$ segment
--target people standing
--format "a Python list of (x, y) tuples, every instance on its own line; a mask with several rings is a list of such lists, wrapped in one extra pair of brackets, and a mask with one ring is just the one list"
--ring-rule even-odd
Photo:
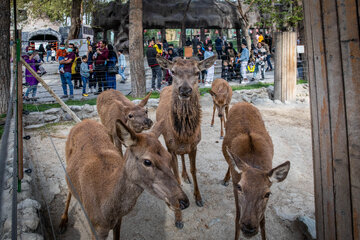
[(220, 37), (219, 35), (215, 41), (215, 48), (217, 52), (218, 58), (219, 59), (221, 58), (222, 54), (222, 49), (223, 43), (221, 38)]
[(65, 65), (64, 66), (64, 71), (63, 78), (61, 78), (62, 82), (63, 94), (62, 98), (66, 98), (68, 97), (67, 90), (67, 84), (69, 87), (70, 99), (72, 99), (74, 98), (73, 91), (73, 85), (71, 79), (71, 71), (72, 63), (74, 62), (75, 58), (75, 54), (70, 46), (70, 44), (67, 50), (67, 54), (65, 58), (58, 63)]
[(44, 59), (45, 49), (43, 45), (44, 44), (40, 44), (39, 49), (38, 47), (39, 58), (40, 56), (40, 61), (44, 63)]
[(249, 82), (246, 75), (246, 69), (249, 59), (249, 51), (246, 46), (246, 44), (242, 43), (241, 45), (242, 49), (241, 56), (239, 62), (240, 60), (240, 69), (244, 84)]
[(124, 84), (127, 79), (124, 72), (125, 72), (126, 65), (126, 61), (125, 56), (122, 49), (121, 48), (118, 52), (119, 56), (118, 58), (119, 66), (119, 74), (122, 78), (123, 79), (119, 82)]
[(107, 89), (106, 80), (106, 71), (107, 71), (105, 62), (108, 58), (109, 50), (108, 52), (107, 46), (106, 48), (107, 43), (104, 39), (103, 41), (101, 41), (99, 46), (96, 51), (96, 52), (93, 57), (95, 61), (95, 75), (96, 81), (98, 85), (98, 91), (94, 94), (99, 95), (102, 91)]
[(90, 74), (91, 70), (89, 68), (87, 61), (88, 59), (86, 55), (82, 56), (82, 62), (80, 68), (80, 72), (81, 78), (83, 85), (82, 96), (84, 97), (88, 97), (87, 91), (86, 90), (86, 86), (89, 81)]
[(87, 58), (87, 62), (90, 70), (89, 83), (89, 91), (92, 93), (96, 91), (96, 82), (95, 77), (93, 72), (94, 66), (94, 62), (93, 57), (94, 53), (92, 45), (89, 45), (88, 47)]
[[(155, 44), (154, 39), (150, 40), (148, 48), (146, 54), (149, 67), (152, 69), (152, 90), (155, 91), (160, 91), (161, 86), (162, 74), (161, 68), (156, 60), (157, 52), (154, 46)], [(157, 79), (157, 84), (155, 88), (155, 85), (155, 79)]]
[(82, 84), (80, 72), (80, 66), (82, 62), (81, 57), (79, 57), (79, 50), (76, 46), (72, 45), (73, 51), (75, 54), (75, 59), (72, 65), (71, 69), (72, 69), (71, 73), (72, 75), (72, 79), (74, 82), (74, 89), (78, 89), (82, 88)]
[(109, 51), (108, 55), (107, 64), (107, 71), (106, 75), (107, 83), (107, 89), (116, 89), (116, 74), (118, 73), (118, 69), (116, 67), (117, 62), (118, 62), (116, 53), (115, 52), (113, 46), (109, 44), (108, 47), (108, 51)]
[[(207, 69), (207, 72), (205, 82), (205, 87), (211, 87), (212, 82), (214, 77), (214, 65)], [(204, 55), (204, 59), (205, 59), (209, 58), (214, 55), (212, 47), (212, 45), (208, 45)]]
[[(204, 60), (204, 57), (205, 51), (202, 47), (200, 43), (197, 45), (197, 49), (195, 53), (195, 57), (196, 55), (200, 61)], [(201, 77), (199, 73), (199, 84), (201, 80), (203, 84), (204, 82), (205, 77), (206, 73), (206, 70), (202, 70), (204, 71), (201, 71)]]
[(47, 56), (46, 59), (48, 63), (49, 61), (49, 57), (51, 57), (51, 47), (52, 49), (50, 41), (46, 46), (46, 52)]
[[(29, 95), (31, 91), (32, 93), (32, 100), (35, 101), (36, 101), (36, 95), (38, 82), (36, 78), (32, 75), (28, 69), (26, 69), (25, 74), (25, 78), (26, 82), (29, 86), (24, 96), (24, 98), (27, 102), (28, 101), (30, 100)], [(37, 72), (36, 65), (36, 61), (34, 58), (35, 55), (34, 54), (33, 48), (28, 48), (28, 54), (23, 56), (23, 58), (30, 66), (35, 72)]]
[(54, 48), (51, 48), (51, 62), (55, 62), (56, 58), (56, 52)]

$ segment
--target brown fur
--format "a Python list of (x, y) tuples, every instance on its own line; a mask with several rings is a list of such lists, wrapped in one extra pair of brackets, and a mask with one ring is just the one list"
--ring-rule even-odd
[(230, 171), (232, 178), (236, 209), (235, 228), (236, 226), (235, 239), (238, 240), (241, 229), (245, 236), (250, 237), (256, 235), (260, 224), (262, 239), (266, 239), (265, 232), (265, 218), (264, 214), (270, 193), (270, 188), (273, 182), (282, 182), (286, 177), (290, 167), (290, 163), (286, 162), (272, 170), (273, 146), (272, 141), (266, 129), (260, 113), (257, 108), (248, 103), (236, 103), (230, 110), (228, 119), (226, 123), (226, 134), (223, 142), (222, 149), (225, 159), (230, 166), (222, 184), (226, 185), (230, 178)]
[(122, 147), (116, 133), (115, 123), (117, 119), (121, 119), (124, 122), (133, 130), (138, 133), (151, 128), (152, 122), (148, 117), (147, 110), (143, 108), (146, 104), (151, 94), (151, 92), (137, 105), (132, 102), (119, 91), (111, 89), (101, 93), (97, 99), (97, 110), (102, 124), (106, 127), (111, 138), (113, 142), (118, 148), (122, 155)]
[[(157, 139), (160, 134), (160, 123), (155, 125), (151, 133), (136, 133), (119, 120), (115, 123), (118, 136), (122, 143), (128, 147), (124, 159), (119, 153), (117, 149), (112, 143), (104, 126), (92, 120), (84, 120), (71, 129), (66, 145), (66, 154), (67, 172), (72, 184), (68, 182), (69, 192), (68, 198), (60, 226), (61, 231), (65, 230), (68, 219), (68, 211), (71, 195), (78, 196), (97, 233), (98, 239), (106, 239), (109, 231), (114, 229), (114, 240), (120, 238), (120, 231), (121, 219), (132, 210), (138, 198), (144, 189), (163, 200), (173, 208), (178, 209), (184, 209), (190, 203), (170, 170), (171, 156)], [(151, 166), (146, 166), (144, 161), (151, 161)]]
[[(179, 175), (177, 155), (181, 155), (182, 163), (182, 176), (185, 182), (191, 183), (185, 167), (185, 154), (189, 154), (190, 165), (190, 169), (194, 183), (194, 194), (197, 206), (203, 207), (203, 203), (198, 186), (196, 175), (196, 159), (197, 145), (201, 139), (201, 107), (199, 102), (198, 79), (199, 73), (213, 65), (216, 58), (215, 56), (199, 62), (193, 59), (186, 60), (179, 58), (172, 62), (160, 57), (156, 58), (161, 67), (171, 70), (173, 77), (173, 85), (165, 88), (161, 92), (159, 105), (156, 112), (157, 121), (164, 120), (163, 129), (162, 133), (164, 137), (168, 150), (172, 155), (173, 160), (172, 165), (175, 176), (180, 184), (181, 180)], [(175, 223), (178, 228), (183, 228), (181, 212), (175, 211)]]
[(215, 111), (217, 108), (219, 119), (220, 117), (221, 125), (221, 129), (220, 138), (223, 138), (223, 122), (225, 126), (224, 110), (226, 115), (226, 121), (228, 117), (228, 111), (229, 107), (232, 97), (232, 89), (226, 80), (219, 78), (213, 81), (210, 93), (213, 99), (214, 106), (213, 107), (213, 114), (211, 124), (212, 127), (214, 125), (214, 121)]

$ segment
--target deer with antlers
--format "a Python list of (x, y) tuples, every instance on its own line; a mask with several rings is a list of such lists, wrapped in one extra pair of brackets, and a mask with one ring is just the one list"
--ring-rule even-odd
[[(189, 154), (190, 166), (190, 170), (194, 184), (194, 194), (197, 206), (202, 207), (203, 201), (198, 186), (196, 175), (196, 158), (197, 146), (201, 139), (201, 107), (199, 101), (200, 95), (198, 89), (198, 77), (201, 71), (205, 70), (213, 65), (217, 57), (214, 56), (202, 61), (198, 61), (194, 59), (185, 59), (177, 58), (173, 62), (161, 57), (157, 57), (157, 61), (162, 68), (170, 70), (173, 77), (173, 85), (164, 88), (161, 93), (159, 105), (156, 112), (157, 121), (164, 120), (163, 129), (162, 133), (168, 150), (172, 156), (172, 167), (176, 178), (180, 185), (181, 181), (179, 174), (177, 155), (181, 155), (182, 165), (182, 176), (185, 182), (190, 183), (190, 180), (186, 170), (185, 161), (185, 154)], [(175, 225), (179, 228), (183, 227), (182, 217), (180, 211), (175, 211)]]
[(97, 109), (101, 122), (106, 128), (112, 140), (115, 145), (119, 150), (122, 156), (122, 145), (118, 137), (116, 130), (116, 126), (115, 122), (120, 119), (130, 127), (134, 131), (137, 133), (150, 129), (153, 123), (151, 119), (148, 118), (148, 111), (144, 108), (147, 103), (150, 96), (151, 92), (137, 105), (132, 102), (119, 91), (111, 89), (103, 92), (98, 96), (97, 101)]
[(115, 122), (116, 133), (119, 139), (127, 148), (124, 159), (120, 154), (118, 150), (111, 141), (106, 128), (101, 124), (93, 120), (85, 120), (79, 123), (71, 129), (66, 145), (67, 178), (69, 191), (64, 212), (61, 218), (60, 231), (65, 231), (68, 220), (68, 210), (72, 195), (78, 197), (78, 201), (82, 203), (92, 225), (95, 229), (97, 238), (102, 240), (107, 238), (109, 231), (113, 229), (113, 240), (120, 240), (120, 229), (122, 217), (128, 214), (135, 205), (138, 198), (144, 190), (165, 201), (171, 209), (181, 211), (189, 206), (189, 201), (173, 174), (171, 170), (171, 156), (161, 144), (158, 139), (162, 122), (158, 122), (149, 133), (136, 133), (120, 119)]
[(256, 235), (260, 225), (262, 239), (266, 240), (265, 229), (265, 209), (271, 193), (270, 188), (273, 183), (281, 182), (287, 177), (290, 167), (290, 162), (288, 161), (272, 169), (273, 149), (273, 143), (266, 129), (260, 113), (257, 108), (248, 103), (236, 103), (230, 110), (228, 119), (226, 123), (225, 135), (222, 147), (223, 154), (229, 166), (228, 170), (222, 184), (227, 185), (231, 175), (235, 200), (236, 211), (235, 226), (235, 240), (238, 240), (241, 231), (245, 237), (251, 237)]
[(224, 134), (223, 129), (223, 122), (225, 126), (225, 119), (224, 117), (226, 113), (226, 118), (227, 120), (229, 107), (232, 97), (232, 89), (227, 81), (221, 78), (220, 78), (213, 80), (212, 86), (209, 92), (213, 99), (213, 112), (211, 124), (212, 128), (214, 124), (214, 118), (216, 109), (218, 112), (218, 116), (220, 119), (221, 124), (221, 128), (220, 139), (223, 139)]

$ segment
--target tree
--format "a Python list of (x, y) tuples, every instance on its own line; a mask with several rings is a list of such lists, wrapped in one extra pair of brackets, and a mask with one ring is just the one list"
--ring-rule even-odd
[(142, 18), (143, 14), (143, 5), (142, 0), (130, 0), (129, 23), (129, 46), (130, 68), (131, 81), (132, 97), (144, 97), (146, 93), (146, 82), (144, 64), (143, 51), (143, 22)]
[(82, 9), (82, 0), (72, 0), (71, 20), (71, 25), (68, 37), (68, 40), (74, 39), (78, 38), (79, 32), (80, 34), (81, 23), (81, 19), (80, 17)]
[(6, 113), (7, 111), (10, 94), (10, 82), (11, 78), (10, 69), (10, 47), (9, 49), (10, 41), (10, 0), (2, 0), (0, 6), (0, 50), (1, 48), (0, 55), (0, 64), (1, 68), (0, 73), (0, 114)]

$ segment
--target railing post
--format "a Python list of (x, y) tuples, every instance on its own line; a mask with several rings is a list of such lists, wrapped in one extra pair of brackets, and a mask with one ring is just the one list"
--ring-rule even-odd
[(21, 50), (21, 30), (18, 30), (18, 37), (16, 46), (17, 50), (16, 53), (17, 53), (16, 57), (17, 65), (17, 137), (18, 145), (17, 143), (18, 149), (18, 190), (20, 193), (21, 189), (21, 181), (23, 178), (23, 117), (23, 113), (22, 115), (23, 109), (23, 100), (22, 96), (23, 92), (22, 83), (23, 76), (22, 71), (22, 64), (20, 60)]

